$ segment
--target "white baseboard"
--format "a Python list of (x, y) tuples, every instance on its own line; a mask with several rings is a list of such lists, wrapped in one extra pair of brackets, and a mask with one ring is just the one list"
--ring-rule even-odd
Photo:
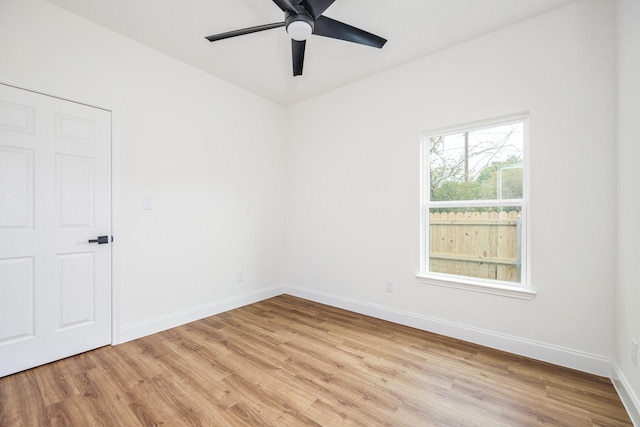
[(397, 310), (387, 307), (295, 286), (286, 286), (285, 293), (294, 296), (382, 319), (423, 330), (455, 338), (515, 354), (520, 355), (604, 377), (611, 378), (613, 373), (611, 360), (602, 357), (503, 334), (429, 317), (423, 315)]
[(273, 287), (243, 294), (222, 300), (162, 316), (138, 323), (123, 326), (118, 335), (119, 341), (113, 344), (119, 344), (146, 336), (217, 314), (261, 301), (282, 294), (284, 289), (283, 285)]
[(634, 393), (628, 382), (623, 374), (617, 364), (613, 363), (614, 374), (612, 377), (612, 381), (633, 423), (635, 427), (640, 427), (640, 399)]

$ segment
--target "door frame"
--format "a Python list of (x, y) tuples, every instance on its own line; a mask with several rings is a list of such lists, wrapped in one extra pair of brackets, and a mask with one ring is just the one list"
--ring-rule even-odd
[(120, 123), (120, 110), (112, 104), (59, 88), (0, 73), (0, 83), (6, 85), (36, 93), (108, 111), (111, 112), (111, 234), (115, 237), (110, 245), (111, 253), (111, 345), (115, 345), (120, 343), (121, 320), (120, 311), (119, 266), (119, 249), (120, 197), (120, 144), (121, 140)]

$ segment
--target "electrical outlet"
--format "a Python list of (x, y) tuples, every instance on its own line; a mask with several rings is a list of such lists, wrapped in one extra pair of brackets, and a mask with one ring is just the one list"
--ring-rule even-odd
[(386, 281), (385, 284), (385, 291), (388, 293), (393, 293), (394, 283), (390, 281)]
[(638, 365), (638, 342), (634, 339), (632, 339), (631, 344), (631, 359), (634, 366), (637, 367)]
[(243, 282), (244, 280), (243, 276), (243, 272), (237, 272), (236, 278), (236, 282), (239, 283)]

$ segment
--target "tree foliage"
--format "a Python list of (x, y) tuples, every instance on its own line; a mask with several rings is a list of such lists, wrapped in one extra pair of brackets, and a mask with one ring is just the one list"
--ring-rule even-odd
[[(454, 149), (445, 149), (445, 137), (439, 136), (430, 138), (430, 159), (431, 201), (438, 201), (483, 200), (512, 199), (521, 198), (523, 193), (522, 152), (520, 148), (515, 146), (511, 143), (512, 129), (492, 140), (470, 137), (468, 133), (458, 135), (458, 142)], [(459, 141), (464, 137), (464, 145)]]

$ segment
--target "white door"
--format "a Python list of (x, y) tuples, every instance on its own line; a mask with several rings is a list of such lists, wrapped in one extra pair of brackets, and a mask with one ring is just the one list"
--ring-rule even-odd
[[(108, 111), (0, 84), (0, 377), (109, 344), (111, 340), (111, 115)], [(107, 236), (108, 244), (88, 243), (98, 236)]]

